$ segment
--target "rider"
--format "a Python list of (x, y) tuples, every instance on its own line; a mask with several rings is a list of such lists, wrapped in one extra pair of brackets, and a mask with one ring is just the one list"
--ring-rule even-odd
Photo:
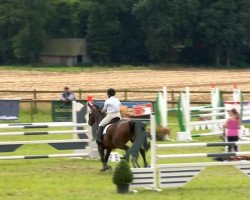
[(112, 119), (116, 118), (120, 118), (121, 120), (120, 109), (121, 104), (120, 102), (115, 96), (116, 93), (114, 89), (113, 88), (109, 88), (107, 91), (107, 93), (108, 99), (105, 101), (103, 109), (100, 111), (103, 113), (107, 113), (106, 117), (100, 122), (97, 132), (96, 140), (97, 144), (101, 144), (102, 142), (102, 137), (103, 131), (105, 126), (110, 123)]

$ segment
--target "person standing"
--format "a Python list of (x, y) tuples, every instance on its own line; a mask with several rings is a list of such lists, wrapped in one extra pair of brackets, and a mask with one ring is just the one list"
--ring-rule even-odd
[(62, 94), (60, 99), (64, 102), (67, 102), (75, 100), (75, 96), (74, 96), (73, 92), (70, 91), (68, 87), (64, 87), (64, 92)]
[(121, 119), (120, 109), (121, 103), (118, 98), (115, 97), (116, 92), (113, 88), (109, 88), (107, 91), (107, 93), (108, 99), (105, 101), (103, 109), (101, 111), (102, 113), (106, 113), (106, 117), (101, 121), (98, 127), (96, 138), (96, 140), (97, 144), (101, 144), (103, 141), (102, 137), (103, 131), (105, 126), (110, 123), (112, 119), (116, 118), (120, 118)]
[[(224, 128), (226, 128), (226, 133), (227, 141), (230, 142), (235, 142), (239, 140), (240, 122), (240, 116), (236, 109), (232, 109), (228, 111), (229, 115), (229, 119), (227, 120), (225, 126), (224, 124)], [(231, 144), (228, 148), (229, 153), (230, 152), (233, 152), (233, 149), (236, 153), (238, 150), (238, 146), (235, 145), (231, 146)]]

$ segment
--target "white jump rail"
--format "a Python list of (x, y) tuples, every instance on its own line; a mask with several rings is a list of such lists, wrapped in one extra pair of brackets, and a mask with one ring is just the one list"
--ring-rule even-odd
[(76, 154), (56, 154), (40, 155), (34, 155), (18, 156), (0, 156), (0, 160), (9, 160), (30, 159), (36, 159), (53, 158), (63, 158), (70, 157), (68, 158), (77, 157), (83, 157), (88, 156), (88, 153), (80, 153)]
[[(91, 129), (87, 123), (77, 123), (77, 114), (84, 106), (83, 104), (72, 101), (72, 122), (51, 122), (29, 123), (22, 123), (4, 124), (0, 124), (0, 129), (5, 130), (3, 129), (13, 130), (13, 131), (7, 132), (7, 130), (4, 132), (0, 132), (0, 136), (18, 136), (22, 135), (29, 136), (52, 135), (67, 134), (71, 134), (75, 139), (46, 140), (10, 141), (3, 142), (5, 141), (0, 141), (0, 152), (14, 152), (23, 145), (28, 145), (45, 144), (49, 145), (55, 149), (60, 150), (71, 150), (75, 153), (67, 154), (64, 153), (60, 154), (36, 155), (20, 156), (11, 155), (5, 156), (0, 156), (0, 160), (15, 159), (24, 159), (47, 158), (72, 157), (79, 157), (88, 156), (91, 158), (97, 158), (98, 156), (95, 142), (91, 140), (93, 139)], [(16, 129), (27, 129), (27, 131), (19, 131), (13, 132)], [(74, 129), (69, 130), (65, 129), (65, 127), (70, 127)], [(46, 130), (48, 128), (56, 128), (56, 130)], [(29, 130), (30, 129), (38, 129), (34, 131)], [(85, 130), (77, 130), (79, 128)], [(65, 130), (60, 130), (61, 127)], [(39, 130), (40, 129), (45, 129), (43, 130)]]
[(4, 142), (0, 142), (0, 146), (7, 145), (14, 145), (18, 144), (22, 145), (29, 144), (43, 144), (54, 143), (52, 144), (61, 143), (76, 143), (83, 142), (81, 143), (89, 142), (89, 139), (70, 139), (68, 140), (43, 140), (27, 141), (18, 141)]
[(26, 135), (49, 135), (66, 134), (81, 134), (88, 133), (88, 131), (86, 130), (70, 130), (66, 131), (41, 131), (25, 132), (2, 132), (1, 131), (0, 136), (9, 136)]
[[(157, 150), (175, 148), (177, 149), (182, 148), (193, 148), (195, 149), (205, 147), (219, 147), (239, 145), (246, 146), (250, 145), (250, 141), (228, 142), (192, 143), (160, 144), (156, 144), (155, 131), (155, 119), (153, 114), (150, 121), (151, 147), (151, 168), (145, 172), (145, 181), (144, 183), (143, 173), (139, 173), (139, 179), (137, 176), (136, 179), (135, 184), (132, 184), (133, 189), (137, 184), (142, 186), (147, 186), (147, 183), (156, 190), (159, 188), (177, 187), (181, 187), (190, 181), (196, 176), (203, 170), (207, 167), (214, 166), (225, 166), (229, 165), (234, 166), (240, 170), (248, 176), (250, 176), (250, 161), (237, 161), (211, 162), (189, 163), (177, 163), (171, 164), (163, 163), (157, 163), (158, 159), (163, 162), (163, 159), (179, 158), (198, 157), (206, 157), (210, 158), (217, 157), (228, 158), (232, 156), (241, 156), (250, 155), (250, 151), (243, 152), (225, 153), (204, 153), (182, 154), (165, 154), (157, 153)], [(139, 171), (143, 172), (143, 169), (138, 169)], [(151, 180), (154, 178), (156, 180)], [(157, 182), (159, 184), (154, 184)]]
[(236, 142), (219, 142), (203, 143), (185, 143), (169, 144), (155, 144), (156, 149), (169, 148), (187, 148), (199, 147), (197, 148), (204, 147), (210, 147), (227, 146), (231, 146), (246, 145), (250, 145), (250, 141), (240, 141)]
[(6, 124), (2, 124), (0, 128), (5, 129), (20, 129), (37, 128), (45, 128), (62, 127), (80, 127), (87, 126), (87, 123), (78, 123), (80, 124), (72, 123), (68, 124), (62, 123), (36, 123), (38, 124), (32, 123), (34, 124), (20, 125), (22, 124), (12, 125)]

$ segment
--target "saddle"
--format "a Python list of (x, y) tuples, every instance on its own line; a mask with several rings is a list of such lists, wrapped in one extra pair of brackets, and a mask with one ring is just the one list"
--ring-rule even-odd
[(107, 133), (106, 132), (109, 127), (110, 126), (114, 123), (121, 120), (120, 119), (119, 117), (116, 117), (114, 118), (109, 122), (111, 123), (109, 123), (105, 126), (103, 131), (103, 135)]
[(118, 117), (116, 117), (112, 119), (109, 124), (112, 124), (118, 121), (120, 121), (120, 118)]

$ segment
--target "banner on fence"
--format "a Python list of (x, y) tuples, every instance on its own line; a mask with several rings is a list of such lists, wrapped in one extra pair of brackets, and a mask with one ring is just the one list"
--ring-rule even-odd
[(16, 99), (0, 99), (0, 120), (18, 120), (19, 114), (19, 110), (20, 100)]
[(242, 122), (246, 123), (250, 123), (250, 102), (244, 102), (243, 105), (242, 118)]
[[(56, 100), (58, 101), (52, 101), (52, 118), (53, 122), (72, 122), (72, 102), (66, 102), (60, 101)], [(86, 101), (77, 101), (83, 104), (86, 104)], [(85, 113), (86, 115), (86, 112)]]

